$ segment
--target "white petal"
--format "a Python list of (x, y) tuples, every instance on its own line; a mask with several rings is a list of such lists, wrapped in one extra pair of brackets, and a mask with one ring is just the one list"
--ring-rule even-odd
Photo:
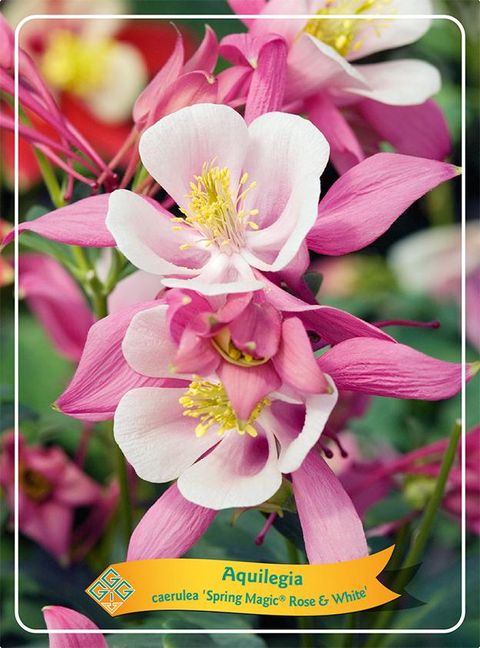
[(156, 299), (164, 290), (160, 276), (139, 270), (119, 281), (115, 288), (108, 298), (108, 309), (109, 313), (118, 312), (123, 309), (138, 304)]
[(194, 431), (196, 420), (182, 415), (184, 410), (178, 399), (185, 394), (185, 389), (171, 388), (140, 388), (129, 391), (121, 400), (115, 413), (114, 422), (114, 436), (126, 458), (141, 478), (153, 482), (165, 482), (175, 479), (198, 459), (201, 455), (218, 442), (218, 438), (213, 434), (197, 438)]
[(263, 502), (273, 496), (280, 486), (282, 477), (278, 467), (276, 446), (273, 434), (265, 434), (259, 428), (259, 435), (254, 438), (247, 435), (241, 435), (235, 431), (229, 431), (213, 451), (182, 474), (177, 483), (181, 494), (190, 501), (199, 505), (217, 510), (226, 508), (254, 506)]
[(329, 383), (332, 388), (332, 393), (311, 395), (307, 396), (305, 400), (305, 418), (302, 430), (295, 430), (277, 421), (274, 428), (274, 432), (281, 444), (279, 463), (280, 468), (283, 473), (289, 473), (298, 469), (308, 453), (318, 440), (338, 399), (338, 392), (331, 378), (326, 376)]
[(212, 257), (210, 261), (198, 276), (192, 279), (163, 279), (163, 284), (170, 288), (182, 288), (194, 290), (205, 295), (222, 295), (230, 293), (241, 293), (264, 289), (264, 283), (256, 279), (251, 269), (243, 258), (236, 254), (229, 256), (225, 254), (219, 254)]
[(168, 305), (164, 304), (150, 309), (138, 312), (132, 319), (122, 343), (123, 354), (131, 368), (143, 375), (154, 377), (173, 377), (170, 368), (174, 361), (177, 350), (177, 346), (170, 336), (167, 319)]
[(180, 206), (186, 207), (188, 203), (186, 196), (191, 192), (190, 183), (194, 180), (194, 176), (201, 174), (203, 164), (213, 162), (215, 166), (230, 168), (232, 188), (236, 189), (240, 176), (247, 148), (248, 138), (247, 127), (242, 117), (233, 109), (225, 105), (199, 104), (181, 109), (163, 118), (144, 132), (140, 140), (139, 149), (143, 163), (149, 172)]
[(356, 66), (368, 83), (369, 88), (351, 87), (343, 90), (372, 99), (389, 105), (414, 105), (423, 103), (432, 96), (439, 92), (441, 85), (441, 78), (438, 70), (432, 65), (424, 61), (411, 59), (404, 59), (381, 63), (361, 65)]
[(259, 209), (259, 214), (253, 219), (262, 229), (276, 221), (286, 206), (293, 191), (297, 188), (298, 184), (311, 177), (319, 178), (323, 172), (329, 159), (329, 145), (322, 133), (308, 120), (296, 115), (275, 112), (265, 114), (253, 121), (249, 127), (249, 144), (244, 169), (249, 175), (249, 181), (256, 181), (257, 187), (248, 193), (245, 202), (245, 209)]
[[(163, 275), (167, 274), (192, 275), (198, 272), (210, 255), (196, 245), (198, 234), (193, 228), (186, 227), (180, 231), (173, 231), (168, 215), (160, 211), (145, 199), (128, 190), (116, 190), (110, 196), (106, 224), (107, 228), (112, 234), (120, 250), (135, 266), (147, 272)], [(192, 245), (191, 249), (179, 250), (182, 244)]]
[(304, 180), (298, 182), (290, 195), (287, 203), (276, 221), (267, 228), (248, 232), (246, 237), (248, 246), (242, 251), (242, 256), (251, 266), (264, 271), (278, 271), (286, 267), (295, 256), (299, 250), (308, 233), (316, 221), (318, 213), (318, 204), (320, 193), (320, 181), (318, 177), (312, 175)]
[(364, 85), (364, 81), (359, 71), (333, 48), (311, 35), (304, 33), (294, 44), (289, 53), (288, 59), (286, 103), (315, 94), (324, 87), (329, 89), (346, 85), (352, 86), (356, 85), (360, 86)]
[[(346, 57), (350, 60), (357, 59), (379, 51), (398, 47), (415, 42), (428, 30), (432, 20), (419, 18), (411, 19), (394, 19), (372, 18), (372, 20), (362, 20), (358, 29), (356, 41), (361, 45)], [(378, 2), (373, 5), (369, 13), (376, 14), (401, 15), (428, 15), (433, 13), (432, 3), (428, 0), (391, 0), (387, 2)]]

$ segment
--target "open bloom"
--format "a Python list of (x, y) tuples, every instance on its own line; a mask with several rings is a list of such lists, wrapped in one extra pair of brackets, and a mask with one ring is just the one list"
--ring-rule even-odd
[[(19, 441), (19, 527), (22, 533), (39, 544), (47, 551), (62, 561), (69, 560), (73, 555), (77, 558), (82, 554), (81, 547), (75, 546), (77, 539), (89, 547), (100, 534), (115, 507), (118, 495), (117, 486), (105, 491), (66, 456), (60, 447), (48, 447), (28, 446), (21, 435)], [(5, 435), (3, 442), (3, 450), (0, 463), (1, 485), (5, 492), (9, 508), (13, 511), (14, 491), (14, 433)], [(93, 516), (98, 508), (101, 513), (94, 529), (88, 527), (88, 517), (80, 527), (74, 528), (74, 512), (78, 507), (89, 507)]]
[(138, 373), (155, 377), (191, 377), (195, 375), (207, 376), (215, 372), (222, 382), (229, 400), (239, 417), (247, 421), (257, 403), (283, 384), (303, 394), (330, 392), (328, 384), (315, 361), (309, 339), (301, 319), (290, 313), (282, 313), (269, 303), (262, 291), (229, 296), (220, 308), (214, 309), (206, 298), (195, 293), (173, 289), (166, 294), (166, 303), (138, 312), (132, 319), (122, 344), (124, 356), (131, 367)]
[[(230, 35), (221, 40), (221, 53), (238, 68), (254, 73), (265, 38), (272, 34), (281, 35), (289, 47), (285, 91), (285, 108), (306, 113), (326, 136), (332, 147), (332, 159), (341, 172), (363, 159), (366, 154), (378, 151), (380, 141), (387, 140), (401, 153), (442, 159), (450, 152), (450, 138), (441, 110), (429, 99), (440, 90), (440, 76), (435, 67), (421, 60), (401, 59), (378, 63), (356, 63), (360, 59), (374, 53), (408, 44), (418, 40), (428, 29), (431, 21), (424, 18), (382, 18), (381, 14), (392, 16), (406, 14), (432, 14), (430, 0), (300, 0), (296, 2), (281, 0), (266, 0), (253, 4), (245, 0), (230, 0), (231, 7), (239, 13), (258, 13), (259, 19), (245, 19), (250, 33)], [(290, 14), (299, 18), (281, 18), (280, 14)], [(342, 14), (358, 16), (342, 19)]]
[[(282, 380), (296, 388), (310, 392), (323, 388), (322, 377), (312, 363), (312, 350), (305, 331), (313, 332), (317, 347), (336, 344), (352, 337), (368, 337), (392, 341), (391, 337), (380, 329), (339, 309), (327, 306), (306, 304), (267, 281), (266, 290), (247, 294), (233, 294), (226, 298), (206, 298), (190, 291), (172, 289), (155, 301), (159, 288), (157, 276), (138, 271), (120, 282), (110, 299), (111, 314), (90, 328), (82, 357), (73, 381), (58, 400), (57, 405), (63, 412), (84, 420), (104, 420), (112, 417), (120, 399), (129, 389), (147, 385), (163, 385), (166, 376), (171, 383), (176, 371), (182, 377), (219, 371), (239, 411), (251, 407), (269, 391), (277, 388)], [(301, 347), (304, 352), (300, 362), (296, 351)], [(153, 300), (136, 303), (142, 298)]]
[(271, 393), (256, 404), (247, 420), (243, 420), (238, 416), (229, 399), (224, 386), (214, 374), (205, 379), (198, 377), (181, 387), (145, 387), (129, 391), (121, 400), (115, 413), (114, 428), (115, 439), (140, 476), (148, 481), (165, 482), (176, 479), (179, 490), (186, 499), (201, 506), (217, 510), (232, 507), (255, 506), (269, 499), (280, 487), (283, 473), (290, 473), (300, 468), (304, 458), (319, 437), (336, 401), (336, 393), (331, 382), (331, 393), (304, 396), (278, 392)]
[[(190, 298), (170, 313), (164, 304), (141, 305), (101, 320), (91, 328), (80, 364), (72, 382), (56, 404), (61, 411), (85, 420), (103, 420), (115, 413), (115, 435), (126, 456), (141, 476), (152, 481), (167, 481), (179, 477), (179, 488), (186, 498), (208, 508), (249, 505), (260, 502), (279, 482), (281, 472), (294, 472), (321, 434), (335, 401), (335, 387), (361, 393), (407, 398), (438, 399), (453, 395), (460, 388), (460, 367), (434, 359), (391, 340), (371, 337), (344, 339), (316, 360), (321, 373), (311, 367), (312, 353), (306, 346), (306, 333), (300, 334), (299, 318), (282, 316), (282, 325), (269, 307), (257, 318), (248, 312), (248, 305), (255, 311), (259, 306), (248, 297), (242, 305), (240, 299), (227, 302), (222, 315), (231, 314), (212, 323), (208, 310), (199, 318), (198, 305)], [(267, 348), (261, 332), (255, 325), (270, 320), (269, 329), (277, 329), (278, 350)], [(302, 364), (311, 383), (310, 387), (299, 382), (304, 378), (295, 363), (295, 348), (303, 354)], [(169, 363), (186, 373), (169, 374)], [(268, 357), (256, 356), (256, 345)], [(206, 478), (213, 464), (215, 477)], [(233, 316), (235, 308), (240, 310), (238, 322)], [(215, 488), (223, 479), (225, 487)], [(239, 303), (244, 307), (243, 322)], [(325, 378), (330, 388), (325, 390)]]
[[(152, 127), (152, 152), (146, 157), (157, 160), (167, 181), (164, 186), (178, 197), (182, 192), (195, 193), (195, 212), (188, 208), (194, 196), (188, 195), (185, 218), (171, 223), (172, 214), (151, 198), (147, 200), (128, 191), (92, 196), (55, 210), (34, 220), (22, 222), (16, 232), (30, 231), (57, 242), (86, 247), (119, 247), (137, 266), (154, 274), (166, 285), (187, 287), (210, 293), (245, 292), (272, 285), (261, 271), (276, 269), (273, 279), (285, 281), (291, 289), (304, 294), (303, 274), (309, 265), (308, 248), (325, 255), (337, 256), (361, 249), (375, 240), (416, 200), (437, 185), (460, 174), (458, 167), (438, 161), (391, 153), (381, 153), (371, 156), (343, 174), (330, 188), (317, 206), (319, 185), (311, 164), (321, 153), (317, 150), (306, 165), (303, 161), (301, 147), (310, 152), (315, 139), (325, 149), (325, 141), (318, 131), (301, 118), (272, 112), (253, 122), (248, 130), (240, 116), (225, 106), (198, 105), (171, 115)], [(201, 143), (200, 151), (217, 151), (216, 140), (223, 138), (225, 146), (232, 144), (224, 130), (214, 136), (211, 127), (202, 120), (207, 114), (228, 116), (244, 133), (261, 132), (253, 141), (257, 155), (251, 164), (261, 165), (262, 183), (256, 187), (246, 181), (241, 190), (245, 204), (253, 214), (242, 218), (245, 247), (237, 251), (228, 243), (222, 243), (229, 237), (237, 241), (238, 229), (227, 232), (218, 229), (223, 224), (239, 224), (233, 211), (225, 211), (225, 200), (233, 197), (221, 193), (209, 196), (199, 179), (192, 189), (188, 184), (189, 173), (181, 181), (157, 150), (156, 129), (172, 123), (179, 126), (178, 130), (165, 133), (158, 146), (170, 141), (172, 160), (180, 149), (184, 151), (178, 165), (190, 166), (189, 144)], [(283, 128), (280, 137), (286, 150), (282, 163), (276, 155), (273, 162), (267, 160), (270, 150), (280, 151), (273, 132)], [(199, 229), (218, 212), (218, 219), (213, 232)], [(280, 166), (288, 176), (279, 192)], [(201, 123), (187, 121), (191, 115), (203, 116)], [(283, 295), (281, 302), (290, 296), (277, 288), (271, 295)], [(302, 186), (312, 192), (310, 198), (300, 196)], [(227, 159), (236, 159), (239, 148), (229, 151)], [(196, 275), (195, 279), (173, 279), (164, 277)], [(4, 239), (5, 245), (16, 233), (12, 230)], [(265, 150), (257, 147), (260, 141), (267, 144)], [(312, 204), (318, 213), (312, 221)], [(292, 136), (291, 148), (286, 144)], [(308, 133), (315, 135), (307, 141)], [(184, 131), (185, 139), (178, 137)], [(244, 272), (247, 279), (238, 276)]]
[(164, 285), (171, 287), (187, 287), (205, 294), (221, 294), (254, 290), (264, 287), (257, 271), (279, 272), (297, 260), (305, 261), (305, 237), (316, 220), (320, 186), (319, 178), (328, 160), (329, 149), (324, 137), (312, 124), (300, 117), (281, 113), (268, 113), (253, 121), (248, 128), (240, 115), (227, 106), (199, 104), (178, 111), (162, 119), (144, 133), (140, 141), (140, 152), (143, 163), (149, 172), (177, 203), (184, 217), (178, 219), (130, 191), (120, 190), (111, 193), (106, 224), (119, 248), (134, 265), (148, 272), (165, 276)]

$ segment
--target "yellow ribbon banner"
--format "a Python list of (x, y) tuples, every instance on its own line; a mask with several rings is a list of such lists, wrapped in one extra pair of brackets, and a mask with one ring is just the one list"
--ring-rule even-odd
[(110, 565), (85, 591), (112, 616), (129, 613), (154, 610), (194, 610), (294, 616), (339, 614), (370, 609), (400, 597), (375, 579), (388, 563), (394, 549), (393, 545), (387, 549), (360, 559), (332, 564), (297, 565), (202, 559), (160, 559), (125, 562)]

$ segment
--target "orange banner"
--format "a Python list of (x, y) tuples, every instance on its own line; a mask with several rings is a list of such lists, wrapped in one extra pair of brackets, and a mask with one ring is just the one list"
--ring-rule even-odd
[(357, 560), (332, 564), (297, 565), (200, 559), (164, 559), (124, 562), (111, 565), (85, 591), (112, 616), (135, 612), (155, 610), (194, 610), (294, 616), (339, 614), (370, 609), (400, 597), (375, 579), (386, 566), (394, 549), (393, 545), (385, 550)]

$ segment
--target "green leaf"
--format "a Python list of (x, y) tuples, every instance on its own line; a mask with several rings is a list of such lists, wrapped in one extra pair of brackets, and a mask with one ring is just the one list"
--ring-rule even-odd
[(22, 233), (19, 243), (20, 252), (27, 251), (31, 251), (45, 254), (54, 258), (63, 265), (69, 267), (73, 267), (73, 260), (67, 247), (60, 244), (41, 237), (34, 233), (27, 231)]
[(22, 404), (36, 411), (47, 412), (53, 403), (62, 392), (72, 375), (73, 369), (72, 363), (58, 355), (40, 324), (24, 313), (20, 315), (19, 322), (19, 397)]

